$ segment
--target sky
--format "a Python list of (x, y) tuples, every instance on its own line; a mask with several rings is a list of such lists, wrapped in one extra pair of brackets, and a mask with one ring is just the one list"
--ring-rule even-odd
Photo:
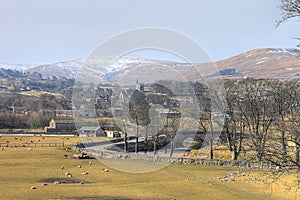
[[(298, 41), (292, 38), (300, 36), (299, 31), (300, 22), (295, 19), (283, 24), (277, 28), (275, 27), (276, 21), (280, 19), (279, 0), (205, 0), (97, 0), (28, 0), (24, 1), (18, 0), (0, 0), (0, 63), (43, 64), (85, 58), (101, 43), (117, 34), (129, 30), (145, 27), (156, 27), (174, 30), (191, 38), (199, 44), (207, 53), (213, 61), (224, 59), (252, 49), (269, 47), (280, 48), (295, 48)], [(162, 54), (160, 59), (173, 59)], [(147, 57), (147, 53), (143, 55)]]

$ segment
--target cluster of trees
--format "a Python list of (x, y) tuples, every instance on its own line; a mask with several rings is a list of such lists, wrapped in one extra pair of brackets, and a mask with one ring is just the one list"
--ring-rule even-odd
[(232, 159), (238, 159), (239, 155), (244, 151), (248, 151), (253, 153), (258, 161), (267, 160), (279, 165), (295, 164), (300, 166), (300, 161), (299, 157), (300, 151), (300, 83), (296, 80), (289, 80), (285, 81), (275, 80), (251, 79), (246, 79), (242, 80), (227, 80), (225, 84), (227, 107), (225, 111), (225, 119), (223, 133), (223, 138), (227, 145), (232, 155)]
[(52, 117), (46, 116), (41, 116), (40, 114), (28, 115), (16, 115), (8, 113), (0, 113), (0, 128), (9, 129), (29, 129), (42, 128), (47, 125), (48, 125), (51, 118)]

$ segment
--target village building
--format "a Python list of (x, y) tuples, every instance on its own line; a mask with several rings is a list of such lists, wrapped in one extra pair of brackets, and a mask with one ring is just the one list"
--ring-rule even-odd
[(49, 121), (49, 126), (45, 127), (44, 130), (45, 133), (55, 132), (62, 133), (69, 133), (73, 132), (77, 130), (75, 124), (73, 120), (59, 120), (57, 121), (53, 119), (51, 119), (50, 123)]
[(106, 136), (104, 132), (101, 127), (97, 126), (82, 126), (79, 130), (79, 136), (86, 137), (104, 137)]
[(121, 137), (121, 133), (123, 133), (121, 131), (111, 130), (106, 130), (104, 131), (106, 135), (106, 137), (111, 138), (117, 138)]

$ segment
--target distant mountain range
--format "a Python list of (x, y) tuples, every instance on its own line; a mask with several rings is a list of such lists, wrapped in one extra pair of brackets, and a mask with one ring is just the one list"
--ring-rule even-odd
[[(296, 49), (264, 48), (266, 49), (260, 49), (252, 50), (230, 58), (216, 62), (215, 64), (219, 70), (219, 74), (224, 77), (233, 78), (243, 78), (247, 77), (281, 79), (292, 79), (300, 77), (300, 50)], [(106, 79), (117, 78), (122, 74), (131, 71), (131, 72), (141, 66), (150, 67), (152, 66), (167, 67), (171, 70), (177, 70), (190, 80), (195, 80), (199, 79), (199, 73), (195, 73), (197, 69), (207, 69), (214, 64), (210, 63), (195, 64), (180, 63), (165, 61), (122, 57), (101, 71)], [(20, 70), (31, 73), (39, 73), (45, 78), (58, 77), (71, 78), (75, 78), (78, 71), (83, 64), (92, 65), (100, 61), (95, 58), (91, 58), (87, 59), (83, 59), (56, 63), (45, 65), (29, 65), (31, 66), (22, 65), (0, 64), (0, 68), (6, 68)], [(202, 73), (203, 77), (212, 77), (216, 75), (216, 73), (211, 73), (208, 69), (208, 73)], [(113, 58), (102, 58), (102, 63), (109, 63)]]

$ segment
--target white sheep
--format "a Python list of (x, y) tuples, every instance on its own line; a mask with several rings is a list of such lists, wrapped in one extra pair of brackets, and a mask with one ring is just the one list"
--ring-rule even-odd
[(82, 175), (87, 175), (88, 173), (89, 172), (83, 171)]
[(103, 172), (109, 172), (109, 170), (107, 169), (103, 169)]
[(32, 186), (31, 189), (37, 189), (36, 186)]
[(67, 176), (72, 175), (70, 172), (66, 172), (65, 175)]

